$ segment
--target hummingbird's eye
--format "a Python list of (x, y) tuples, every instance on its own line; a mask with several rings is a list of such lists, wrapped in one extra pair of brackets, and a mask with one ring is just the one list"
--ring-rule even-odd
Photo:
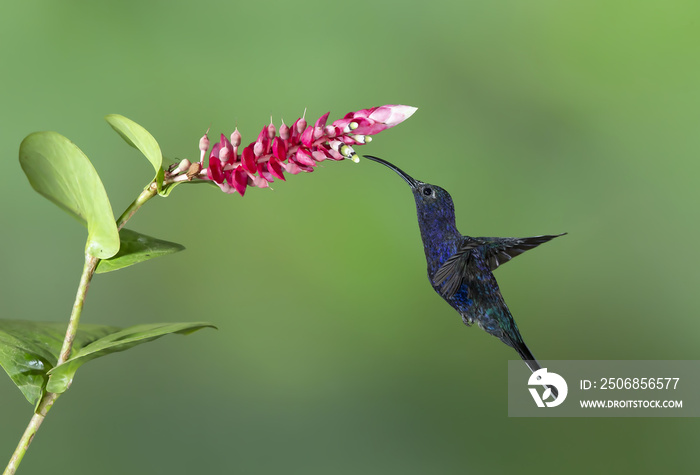
[(428, 187), (423, 189), (423, 193), (425, 196), (429, 196), (432, 195), (432, 189)]

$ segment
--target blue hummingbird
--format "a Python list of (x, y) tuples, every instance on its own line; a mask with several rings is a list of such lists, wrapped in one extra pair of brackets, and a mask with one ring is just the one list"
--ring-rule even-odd
[[(464, 323), (469, 326), (475, 323), (481, 328), (515, 350), (534, 374), (541, 367), (525, 343), (513, 318), (502, 296), (497, 282), (492, 272), (500, 265), (520, 254), (565, 233), (522, 238), (472, 237), (462, 235), (456, 228), (454, 206), (450, 194), (443, 188), (416, 180), (394, 165), (377, 157), (365, 154), (365, 158), (381, 163), (394, 171), (408, 183), (413, 193), (417, 209), (418, 220), (427, 263), (428, 278), (435, 291), (460, 314)], [(557, 398), (556, 389), (552, 388), (552, 392)]]

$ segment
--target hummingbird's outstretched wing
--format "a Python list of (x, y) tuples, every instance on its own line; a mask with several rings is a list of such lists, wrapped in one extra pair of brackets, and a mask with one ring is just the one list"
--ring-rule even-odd
[(469, 271), (468, 269), (472, 251), (486, 243), (483, 241), (470, 238), (465, 238), (455, 253), (446, 260), (433, 276), (432, 282), (437, 291), (446, 299), (452, 298), (462, 284)]
[(502, 264), (523, 253), (539, 245), (557, 237), (564, 235), (565, 233), (554, 235), (545, 235), (522, 238), (506, 238), (484, 237), (473, 238), (484, 243), (482, 250), (484, 257), (492, 271)]
[(455, 253), (446, 260), (433, 276), (433, 283), (443, 297), (447, 299), (452, 298), (467, 277), (471, 255), (474, 249), (479, 248), (484, 260), (492, 271), (505, 262), (522, 253), (554, 238), (567, 234), (563, 233), (556, 235), (546, 235), (523, 238), (506, 238), (484, 237), (472, 238), (466, 237)]

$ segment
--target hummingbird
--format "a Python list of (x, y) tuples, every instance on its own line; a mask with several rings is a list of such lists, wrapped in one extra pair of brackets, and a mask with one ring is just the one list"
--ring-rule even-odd
[[(375, 156), (365, 155), (366, 158), (384, 165), (395, 172), (408, 183), (413, 193), (417, 209), (418, 221), (426, 258), (428, 278), (435, 291), (460, 314), (464, 323), (469, 326), (475, 323), (481, 328), (515, 350), (533, 373), (542, 368), (525, 343), (499, 289), (498, 284), (492, 272), (502, 264), (520, 254), (552, 239), (567, 233), (520, 238), (474, 237), (462, 235), (456, 228), (454, 205), (450, 194), (441, 187), (416, 180), (391, 163)], [(557, 397), (556, 388), (550, 387), (554, 396)]]

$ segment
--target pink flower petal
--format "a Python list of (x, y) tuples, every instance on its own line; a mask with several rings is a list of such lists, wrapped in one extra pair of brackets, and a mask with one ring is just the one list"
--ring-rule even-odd
[(210, 159), (211, 157), (215, 157), (217, 158), (219, 157), (219, 153), (221, 146), (221, 144), (220, 143), (216, 143), (212, 148), (210, 155)]
[(369, 119), (384, 123), (390, 118), (391, 114), (391, 108), (387, 106), (380, 106), (382, 107), (375, 108), (368, 116)]
[(248, 173), (241, 167), (237, 167), (233, 172), (231, 177), (229, 179), (234, 182), (232, 184), (236, 191), (242, 196), (244, 196), (248, 182)]
[(372, 111), (377, 108), (373, 108), (371, 109), (363, 109), (355, 112), (351, 112), (347, 113), (344, 117), (345, 119), (362, 118), (367, 118)]
[(209, 166), (207, 169), (207, 176), (216, 183), (219, 184), (223, 183), (224, 179), (224, 175), (221, 162), (218, 157), (210, 157), (209, 162)]
[(327, 126), (323, 129), (326, 136), (330, 138), (334, 138), (338, 135), (342, 133), (342, 131), (332, 125), (331, 126)]
[(293, 129), (293, 134), (295, 130), (297, 135), (301, 135), (307, 127), (307, 123), (305, 119), (303, 117), (294, 122)]
[(235, 149), (236, 147), (240, 146), (242, 138), (240, 133), (236, 128), (232, 134), (231, 135), (231, 142)]
[(266, 144), (267, 140), (269, 140), (268, 137), (268, 126), (263, 126), (256, 141), (261, 143)]
[(283, 172), (282, 167), (279, 160), (275, 157), (271, 157), (267, 163), (267, 167), (270, 173), (274, 176), (286, 182)]
[(296, 153), (295, 157), (295, 161), (301, 165), (311, 167), (315, 166), (316, 162), (312, 157), (305, 149), (299, 148)]
[(345, 158), (340, 152), (334, 149), (328, 149), (327, 153), (331, 156), (328, 158), (330, 158), (337, 161), (342, 160)]
[(368, 118), (385, 124), (389, 128), (399, 124), (413, 115), (418, 108), (402, 105), (388, 105), (376, 108), (373, 112), (371, 112)]
[(280, 127), (280, 138), (285, 141), (289, 140), (290, 136), (290, 129), (287, 125), (283, 123)]
[(290, 159), (287, 163), (283, 163), (282, 165), (287, 172), (294, 175), (299, 174), (302, 170), (298, 164), (291, 160)]
[(231, 160), (234, 155), (234, 150), (232, 145), (228, 139), (226, 138), (224, 134), (221, 134), (221, 138), (218, 144), (219, 146), (218, 155), (222, 162), (225, 163)]
[(314, 127), (309, 127), (305, 129), (305, 130), (301, 135), (300, 140), (303, 145), (308, 148), (312, 146), (314, 139)]
[(340, 119), (333, 122), (332, 125), (340, 129), (341, 131), (345, 129), (353, 120), (352, 118), (342, 118), (344, 119)]
[(362, 119), (362, 124), (357, 127), (352, 133), (356, 134), (365, 135), (374, 135), (388, 128), (388, 126), (382, 123), (366, 119)]
[[(256, 149), (255, 147), (256, 155), (258, 156), (269, 153), (269, 149), (270, 141), (268, 133), (268, 126), (264, 126), (261, 131), (256, 141)], [(261, 150), (260, 154), (257, 153), (258, 149)], [(260, 144), (260, 146), (257, 145)]]
[(260, 176), (252, 176), (253, 186), (260, 188), (265, 188), (269, 187), (269, 183), (268, 182), (264, 177)]
[(313, 159), (318, 162), (321, 162), (329, 158), (327, 151), (323, 150), (313, 150), (312, 155)]
[(229, 183), (225, 182), (218, 184), (218, 185), (222, 191), (228, 194), (234, 194), (236, 190)]
[(255, 174), (258, 170), (255, 155), (253, 149), (255, 144), (251, 144), (244, 148), (242, 155), (242, 165), (246, 171), (251, 172), (249, 173)]
[(316, 121), (315, 126), (315, 127), (320, 128), (322, 128), (326, 126), (327, 120), (329, 116), (330, 112), (327, 112), (327, 113), (323, 115)]
[(274, 177), (269, 171), (267, 167), (267, 163), (259, 163), (257, 164), (258, 168), (258, 174), (262, 177), (268, 182), (272, 182), (274, 181)]
[(272, 145), (273, 155), (280, 161), (285, 161), (287, 157), (286, 155), (287, 151), (285, 143), (279, 137), (275, 137)]

